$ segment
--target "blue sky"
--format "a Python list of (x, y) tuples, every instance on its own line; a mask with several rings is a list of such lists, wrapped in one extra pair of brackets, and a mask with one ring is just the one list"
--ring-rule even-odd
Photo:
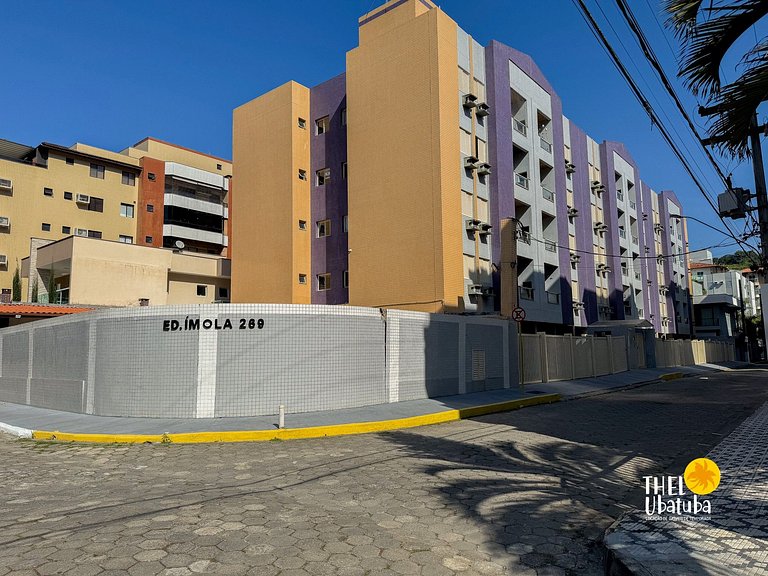
[[(301, 0), (285, 2), (218, 0), (157, 1), (137, 0), (129, 2), (85, 0), (66, 2), (41, 0), (33, 4), (4, 2), (3, 50), (0, 59), (5, 88), (0, 92), (0, 137), (32, 145), (45, 141), (68, 145), (78, 141), (118, 151), (148, 135), (217, 155), (231, 158), (231, 109), (292, 78), (310, 87), (344, 71), (345, 52), (357, 44), (357, 18), (383, 0)], [(443, 0), (440, 6), (483, 45), (494, 38), (532, 55), (564, 101), (564, 113), (596, 139), (624, 141), (638, 163), (643, 179), (657, 190), (674, 189), (690, 215), (720, 226), (718, 221), (636, 101), (570, 0), (509, 1), (497, 0), (462, 1)], [(713, 195), (721, 191), (712, 169), (707, 167), (641, 55), (612, 1), (586, 0), (640, 85), (655, 93), (702, 168)], [(659, 0), (629, 0), (670, 76), (676, 68), (670, 46), (677, 47), (673, 38), (663, 34), (652, 12)], [(694, 222), (689, 223), (691, 249), (717, 244), (724, 238)], [(725, 160), (723, 166), (734, 171), (734, 184), (752, 188), (751, 166)], [(744, 45), (766, 35), (768, 27), (765, 22), (743, 41)], [(690, 111), (695, 113), (696, 101), (680, 88)], [(723, 73), (733, 76), (734, 58), (729, 58)], [(632, 55), (629, 59), (618, 38)], [(734, 251), (728, 246), (715, 253)]]

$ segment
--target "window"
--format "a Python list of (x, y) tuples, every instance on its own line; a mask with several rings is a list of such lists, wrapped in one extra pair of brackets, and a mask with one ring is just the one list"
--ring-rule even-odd
[(151, 172), (150, 171), (147, 175), (148, 180), (153, 181), (157, 180), (156, 179), (156, 174)]
[(299, 117), (297, 120), (298, 127), (301, 129), (306, 129), (306, 120), (303, 118)]
[(67, 200), (72, 200), (73, 198), (73, 193), (71, 192), (66, 192), (65, 190), (64, 195), (64, 199)]
[(153, 204), (147, 204), (146, 207), (146, 211), (150, 213), (152, 213), (154, 212), (154, 208)]
[(61, 230), (62, 234), (71, 234), (71, 227), (69, 226), (62, 226)]
[(316, 185), (319, 186), (325, 185), (330, 179), (330, 168), (324, 168), (317, 171), (316, 176)]
[(298, 222), (298, 226), (300, 230), (306, 230), (307, 228), (307, 222), (304, 220), (299, 220)]
[(298, 276), (298, 280), (299, 284), (306, 284), (306, 274), (299, 274)]
[(102, 232), (100, 231), (92, 230), (88, 230), (88, 237), (90, 238), (101, 239), (102, 237)]
[(68, 157), (66, 159), (66, 164), (69, 165), (74, 165), (74, 158)]
[(219, 287), (218, 290), (218, 298), (221, 299), (228, 299), (229, 297), (229, 289), (225, 287)]
[(48, 187), (44, 188), (44, 195), (49, 197), (53, 197), (53, 189), (51, 188), (46, 188)]
[(216, 165), (217, 169), (218, 170), (222, 170), (222, 164), (218, 164)]
[(207, 294), (207, 286), (205, 285), (197, 285), (197, 289), (196, 290), (197, 296), (206, 296)]
[(316, 127), (316, 134), (319, 135), (323, 134), (327, 132), (329, 127), (329, 117), (325, 116), (315, 121)]
[(123, 235), (119, 235), (119, 239), (118, 237), (119, 242), (129, 244), (133, 244), (133, 237), (131, 236)]
[(90, 196), (89, 200), (88, 211), (103, 212), (104, 201), (100, 198), (92, 196)]
[(136, 176), (135, 174), (131, 172), (123, 171), (122, 174), (122, 183), (123, 185), (127, 185), (134, 186), (135, 184), (135, 180)]
[(298, 179), (306, 181), (307, 179), (306, 170), (299, 169), (298, 172)]
[(42, 231), (44, 231), (48, 232), (51, 230), (51, 226), (50, 223), (42, 223)]
[(343, 274), (343, 287), (348, 289), (349, 285), (349, 271), (344, 269)]
[(344, 215), (343, 218), (342, 228), (344, 233), (348, 233), (348, 215)]
[(317, 237), (319, 238), (326, 237), (331, 235), (331, 224), (330, 220), (325, 219), (327, 220), (317, 221)]
[(348, 177), (348, 166), (347, 162), (343, 162), (342, 165), (342, 177), (343, 179), (347, 179)]
[(148, 244), (152, 244), (153, 242), (153, 237), (151, 236), (145, 236), (145, 243)]
[(331, 276), (329, 273), (317, 275), (317, 291), (325, 291), (330, 289), (330, 282)]
[(120, 208), (120, 216), (128, 218), (134, 218), (134, 206), (131, 204), (121, 203)]
[(347, 108), (345, 107), (341, 109), (340, 118), (341, 124), (342, 126), (346, 126), (347, 122)]
[(105, 175), (105, 167), (102, 165), (94, 164), (90, 164), (90, 176), (95, 178), (104, 179)]

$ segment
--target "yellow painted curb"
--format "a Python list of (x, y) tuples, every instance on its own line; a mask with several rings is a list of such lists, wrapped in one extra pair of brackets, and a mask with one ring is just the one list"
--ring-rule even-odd
[(679, 372), (672, 372), (674, 373), (669, 373), (661, 375), (659, 379), (666, 381), (671, 380), (678, 379), (683, 377), (683, 373)]
[(456, 409), (410, 417), (380, 421), (343, 424), (293, 429), (289, 428), (269, 430), (174, 433), (155, 435), (125, 434), (90, 434), (43, 431), (33, 431), (32, 438), (36, 440), (48, 440), (93, 443), (203, 443), (226, 442), (248, 442), (313, 438), (371, 433), (443, 423), (494, 413), (512, 410), (534, 405), (556, 402), (561, 399), (560, 394), (546, 394), (538, 396), (461, 409)]

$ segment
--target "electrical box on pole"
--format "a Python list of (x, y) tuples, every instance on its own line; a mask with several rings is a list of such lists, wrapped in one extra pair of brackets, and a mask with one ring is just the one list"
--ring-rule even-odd
[(746, 213), (750, 210), (747, 203), (751, 196), (750, 191), (742, 188), (733, 188), (718, 195), (718, 212), (721, 217), (728, 217), (734, 219), (742, 219), (746, 217)]

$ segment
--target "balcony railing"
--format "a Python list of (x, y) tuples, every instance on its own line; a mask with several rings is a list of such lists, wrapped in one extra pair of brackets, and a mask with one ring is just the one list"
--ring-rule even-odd
[(541, 148), (550, 153), (552, 152), (552, 144), (546, 140), (542, 137), (540, 137), (540, 144)]
[(522, 242), (529, 245), (531, 244), (531, 236), (530, 232), (526, 231), (517, 231), (516, 235), (517, 239), (518, 239)]
[(529, 180), (527, 177), (517, 173), (515, 173), (515, 184), (520, 187), (526, 189), (530, 188), (529, 187)]
[(622, 276), (628, 276), (628, 269), (625, 267), (621, 267), (621, 270)]
[(631, 209), (636, 209), (636, 202), (632, 200), (630, 200), (629, 203)]
[(534, 289), (529, 287), (519, 287), (519, 293), (520, 299), (527, 300), (534, 300)]
[(560, 294), (547, 291), (547, 302), (550, 304), (559, 304), (560, 300)]
[(516, 131), (524, 136), (527, 136), (527, 125), (523, 122), (514, 118), (513, 119), (513, 127)]
[(639, 244), (639, 240), (638, 237), (633, 235), (631, 239), (632, 243), (632, 244), (637, 245)]
[(635, 272), (634, 274), (634, 278), (639, 281), (641, 280), (641, 273), (639, 272)]
[(626, 239), (626, 233), (625, 229), (619, 228), (619, 236), (624, 239)]
[(544, 245), (546, 251), (551, 252), (556, 252), (557, 250), (557, 245), (554, 241), (545, 240)]
[(623, 201), (623, 197), (624, 198), (622, 190), (618, 189), (617, 192), (617, 196), (618, 200)]
[(542, 195), (544, 199), (550, 201), (550, 202), (554, 202), (554, 192), (547, 188), (543, 186), (542, 187)]

